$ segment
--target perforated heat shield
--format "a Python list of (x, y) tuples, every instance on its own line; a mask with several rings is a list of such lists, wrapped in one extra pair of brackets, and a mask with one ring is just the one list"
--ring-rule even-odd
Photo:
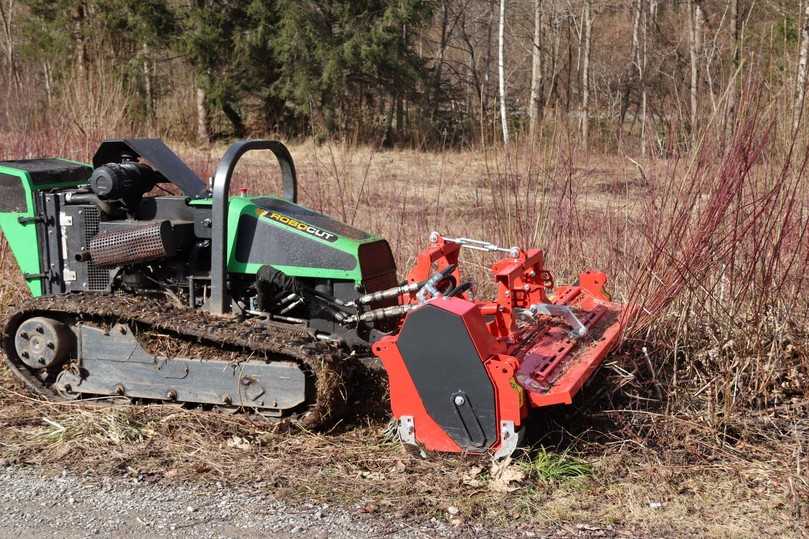
[(140, 226), (118, 231), (99, 233), (90, 243), (89, 250), (93, 261), (97, 266), (110, 267), (161, 259), (173, 256), (175, 251), (171, 224), (168, 220), (146, 226)]

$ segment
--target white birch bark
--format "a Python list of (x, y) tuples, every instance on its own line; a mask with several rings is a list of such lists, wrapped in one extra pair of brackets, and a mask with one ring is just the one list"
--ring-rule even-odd
[(504, 38), (506, 6), (506, 0), (500, 0), (500, 17), (499, 24), (498, 47), (499, 51), (498, 58), (499, 82), (500, 112), (501, 117), (503, 141), (506, 146), (509, 142), (509, 137), (506, 98), (505, 63)]
[(583, 52), (581, 72), (582, 78), (581, 136), (583, 145), (585, 150), (589, 150), (589, 124), (590, 102), (590, 63), (592, 36), (592, 0), (585, 0), (583, 28)]
[(689, 42), (691, 69), (690, 92), (690, 118), (692, 138), (692, 142), (695, 142), (698, 129), (699, 97), (700, 73), (700, 62), (702, 54), (702, 41), (703, 13), (701, 4), (701, 0), (688, 0), (689, 21)]
[(534, 32), (532, 52), (532, 73), (530, 99), (529, 108), (530, 130), (530, 134), (532, 141), (536, 135), (536, 132), (541, 112), (541, 102), (543, 98), (543, 82), (542, 33), (542, 0), (534, 0)]
[(807, 67), (809, 60), (809, 2), (807, 2), (803, 15), (801, 34), (801, 41), (798, 64), (796, 83), (795, 99), (793, 107), (793, 132), (797, 131), (800, 125), (803, 110), (806, 91)]
[(199, 87), (196, 90), (197, 127), (197, 135), (200, 143), (207, 144), (210, 142), (210, 134), (208, 124), (208, 117), (207, 98), (206, 93), (203, 88)]

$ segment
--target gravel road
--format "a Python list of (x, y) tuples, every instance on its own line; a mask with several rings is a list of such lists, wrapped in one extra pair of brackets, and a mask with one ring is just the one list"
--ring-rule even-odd
[(220, 485), (175, 485), (120, 479), (81, 477), (66, 473), (53, 477), (44, 475), (35, 468), (0, 467), (0, 538), (57, 537), (69, 538), (100, 537), (132, 538), (153, 537), (211, 538), (278, 537), (336, 538), (353, 537), (428, 537), (462, 535), (491, 535), (475, 528), (459, 529), (436, 520), (428, 521), (414, 525), (384, 514), (368, 514), (320, 505), (290, 506), (261, 493), (229, 489)]
[[(155, 483), (138, 479), (111, 478), (88, 474), (82, 477), (66, 472), (55, 475), (34, 467), (5, 466), (0, 461), (0, 539), (113, 537), (118, 538), (180, 537), (184, 539), (209, 538), (358, 538), (415, 538), (452, 537), (589, 538), (646, 537), (629, 531), (582, 524), (561, 526), (545, 530), (503, 530), (465, 524), (454, 525), (439, 519), (415, 521), (385, 512), (364, 513), (359, 510), (310, 504), (292, 506), (269, 496), (259, 482), (252, 491), (244, 487), (234, 490), (221, 485)], [(449, 521), (458, 519), (449, 514)]]

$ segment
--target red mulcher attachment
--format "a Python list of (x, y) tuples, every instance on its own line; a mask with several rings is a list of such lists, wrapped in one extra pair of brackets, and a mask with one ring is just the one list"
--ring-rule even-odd
[[(430, 246), (421, 252), (407, 279), (419, 291), (400, 295), (399, 304), (411, 307), (397, 335), (384, 337), (374, 344), (373, 352), (382, 362), (388, 374), (393, 415), (398, 421), (401, 441), (427, 451), (481, 453), (491, 451), (496, 459), (509, 456), (518, 445), (524, 420), (532, 408), (569, 403), (619, 341), (623, 306), (612, 302), (603, 287), (607, 279), (603, 273), (587, 272), (580, 275), (578, 285), (554, 287), (552, 275), (545, 269), (542, 250), (505, 249), (483, 242), (461, 238), (446, 238), (433, 233)], [(509, 254), (491, 267), (497, 287), (497, 298), (493, 301), (471, 299), (469, 285), (462, 284), (458, 263), (461, 247)]]

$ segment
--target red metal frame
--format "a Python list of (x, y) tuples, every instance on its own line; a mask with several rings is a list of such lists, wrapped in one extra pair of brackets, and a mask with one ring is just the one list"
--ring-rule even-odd
[[(496, 261), (491, 268), (493, 279), (498, 284), (496, 300), (471, 300), (465, 297), (427, 301), (462, 318), (495, 390), (498, 421), (512, 421), (518, 430), (531, 408), (571, 403), (574, 396), (590, 378), (619, 340), (623, 321), (623, 306), (612, 302), (604, 289), (608, 277), (600, 272), (582, 272), (576, 285), (554, 287), (552, 275), (544, 269), (544, 253), (539, 249), (519, 250), (516, 258), (507, 257)], [(397, 346), (398, 336), (384, 337), (373, 346), (373, 352), (381, 359), (389, 378), (393, 417), (410, 416), (414, 418), (416, 440), (429, 451), (461, 452), (458, 446), (427, 413)], [(461, 246), (438, 236), (418, 257), (407, 277), (409, 282), (420, 282), (453, 264), (458, 264)], [(521, 311), (538, 302), (569, 306), (588, 330), (588, 335), (580, 338), (571, 337), (570, 328), (560, 319), (540, 316), (534, 323), (521, 322)], [(399, 304), (417, 304), (415, 293), (399, 297)], [(462, 278), (458, 267), (452, 273), (459, 284)], [(504, 441), (499, 439), (489, 449), (498, 450)]]

